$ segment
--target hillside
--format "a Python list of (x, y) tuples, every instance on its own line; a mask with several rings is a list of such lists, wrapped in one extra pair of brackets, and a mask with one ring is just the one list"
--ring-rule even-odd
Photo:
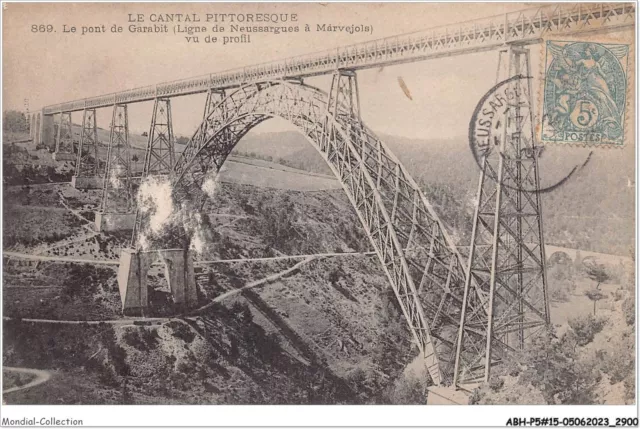
[[(202, 214), (202, 231), (195, 256), (197, 261), (217, 261), (196, 267), (199, 313), (175, 314), (162, 267), (156, 264), (148, 274), (153, 322), (122, 317), (115, 267), (66, 262), (26, 261), (4, 256), (3, 314), (12, 319), (3, 321), (3, 363), (7, 366), (41, 369), (52, 377), (44, 384), (5, 395), (5, 402), (17, 404), (89, 403), (254, 404), (299, 403), (361, 404), (380, 403), (425, 403), (424, 375), (411, 375), (405, 370), (417, 354), (399, 307), (375, 256), (364, 254), (372, 250), (360, 223), (338, 182), (325, 174), (320, 156), (296, 134), (249, 135), (226, 164), (213, 199), (208, 201)], [(72, 164), (51, 162), (50, 153), (23, 143), (4, 146), (4, 175), (5, 187), (3, 197), (3, 249), (38, 255), (116, 260), (122, 247), (128, 246), (130, 233), (96, 233), (92, 228), (93, 214), (100, 200), (101, 190), (79, 191), (64, 183), (45, 183), (69, 178)], [(598, 153), (577, 178), (547, 197), (558, 203), (544, 206), (547, 242), (573, 243), (584, 239), (583, 249), (621, 246), (631, 238), (625, 235), (629, 204), (622, 178), (628, 169), (626, 151)], [(477, 169), (472, 161), (464, 157), (465, 146), (453, 141), (429, 142), (399, 139), (389, 144), (414, 174), (439, 213), (461, 244), (467, 240)], [(594, 305), (583, 295), (595, 287), (584, 268), (577, 263), (575, 268), (554, 266), (550, 274), (552, 322), (559, 331), (567, 331), (572, 319), (590, 314)], [(618, 324), (630, 311), (632, 277), (621, 264), (602, 285), (603, 299), (597, 303), (598, 313)], [(623, 373), (603, 380), (601, 389), (619, 392), (606, 397), (610, 404), (629, 400), (628, 372)], [(243, 259), (336, 252), (357, 254), (327, 257), (247, 261)], [(604, 204), (621, 217), (620, 223), (595, 221)], [(603, 331), (610, 339), (616, 331), (605, 326)], [(585, 189), (586, 179), (600, 185)], [(309, 175), (294, 167), (315, 171)]]
[[(624, 255), (628, 255), (633, 245), (635, 196), (634, 149), (630, 147), (615, 150), (595, 149), (589, 158), (589, 150), (583, 148), (550, 146), (546, 148), (540, 159), (541, 188), (555, 184), (588, 159), (588, 163), (563, 185), (542, 195), (545, 236), (547, 243), (572, 248)], [(445, 140), (411, 139), (396, 136), (380, 135), (382, 139), (403, 163), (423, 189), (445, 222), (465, 246), (468, 242), (475, 196), (479, 175), (479, 169), (468, 146), (467, 138)], [(313, 172), (330, 174), (330, 170), (319, 155), (303, 137), (295, 132), (278, 132), (249, 136), (238, 145), (237, 150), (245, 154)]]
[[(136, 403), (388, 403), (388, 393), (416, 353), (398, 307), (374, 256), (356, 256), (312, 260), (285, 277), (226, 299), (200, 315), (145, 328), (121, 319), (115, 269), (67, 263), (41, 262), (37, 266), (5, 263), (4, 314), (17, 320), (5, 321), (3, 354), (5, 365), (41, 369), (52, 372), (50, 381), (28, 390), (11, 393), (4, 398), (9, 403), (116, 403), (122, 400), (122, 382), (127, 379), (127, 402)], [(273, 255), (365, 251), (370, 247), (342, 190), (305, 192), (221, 182), (216, 198), (207, 206), (210, 238), (197, 258), (209, 260), (266, 257)], [(117, 257), (117, 249), (127, 238), (119, 235), (83, 233), (77, 218), (59, 217), (52, 229), (61, 235), (45, 238), (52, 243), (47, 247), (38, 244), (39, 234), (45, 233), (34, 219), (30, 228), (11, 229), (12, 246), (28, 252), (107, 259)], [(221, 294), (286, 269), (298, 261), (215, 264), (196, 269), (200, 306)], [(64, 204), (80, 210), (97, 197), (97, 192), (77, 192), (55, 184), (53, 190), (34, 187), (27, 192), (10, 192), (5, 195), (5, 207), (20, 208), (36, 217), (45, 215), (35, 208), (45, 206), (64, 210)], [(163, 317), (169, 314), (168, 295), (161, 270), (152, 270), (150, 277), (153, 287), (150, 298), (156, 309), (152, 316)], [(124, 324), (75, 325), (20, 322), (22, 318), (65, 320), (123, 320)], [(22, 218), (10, 215), (11, 222), (19, 226)]]

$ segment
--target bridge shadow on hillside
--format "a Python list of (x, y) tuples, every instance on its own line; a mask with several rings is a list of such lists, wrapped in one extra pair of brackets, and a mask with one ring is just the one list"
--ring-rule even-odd
[[(244, 291), (244, 295), (254, 308), (266, 317), (278, 330), (280, 334), (267, 334), (261, 326), (254, 322), (248, 305), (237, 302), (230, 308), (220, 305), (213, 306), (196, 320), (184, 320), (208, 342), (222, 359), (222, 362), (209, 362), (210, 367), (220, 374), (229, 373), (224, 364), (238, 368), (256, 384), (270, 398), (265, 402), (284, 404), (349, 404), (358, 403), (358, 392), (344, 380), (331, 371), (325, 360), (316, 354), (308, 344), (272, 309), (254, 292)], [(285, 350), (279, 342), (283, 336), (299, 354), (309, 361), (308, 365)]]

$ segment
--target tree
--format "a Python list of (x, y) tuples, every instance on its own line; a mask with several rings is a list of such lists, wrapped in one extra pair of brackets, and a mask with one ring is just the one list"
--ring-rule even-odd
[(595, 262), (586, 266), (587, 270), (586, 273), (589, 278), (597, 283), (595, 289), (589, 290), (584, 293), (589, 299), (593, 301), (594, 305), (594, 309), (593, 314), (596, 315), (596, 307), (597, 301), (601, 300), (605, 295), (599, 290), (600, 284), (610, 279), (603, 264), (597, 264)]
[(3, 118), (3, 130), (13, 132), (26, 132), (29, 128), (25, 113), (13, 110), (8, 110), (4, 111)]
[(593, 263), (588, 265), (586, 273), (589, 278), (594, 281), (597, 282), (596, 289), (599, 289), (600, 284), (609, 280), (609, 276), (604, 265), (602, 264)]
[(545, 332), (535, 338), (530, 348), (521, 356), (519, 364), (525, 368), (519, 377), (518, 384), (525, 386), (531, 384), (535, 389), (539, 390), (548, 404), (591, 404), (595, 402), (597, 386), (601, 378), (595, 360), (583, 357), (578, 348), (578, 339), (573, 331), (569, 331), (559, 338), (555, 338), (553, 334)]
[(602, 331), (603, 328), (606, 323), (606, 319), (602, 318), (597, 318), (592, 315), (580, 316), (571, 319), (567, 322), (575, 334), (576, 345), (583, 346), (592, 342), (596, 334)]

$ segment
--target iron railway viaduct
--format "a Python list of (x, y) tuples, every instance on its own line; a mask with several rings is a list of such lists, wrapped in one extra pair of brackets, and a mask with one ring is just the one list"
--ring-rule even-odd
[[(500, 51), (499, 82), (518, 75), (530, 76), (529, 46), (539, 44), (543, 37), (613, 31), (634, 27), (635, 4), (552, 4), (505, 14), (236, 69), (47, 106), (30, 118), (33, 141), (52, 147), (55, 159), (75, 162), (74, 187), (102, 189), (102, 202), (96, 214), (97, 230), (133, 230), (131, 248), (122, 250), (118, 277), (124, 312), (143, 310), (147, 307), (146, 276), (152, 253), (159, 252), (166, 264), (175, 303), (194, 306), (196, 298), (192, 259), (189, 252), (149, 226), (149, 213), (136, 206), (131, 184), (132, 179), (127, 108), (130, 103), (154, 101), (142, 180), (159, 175), (170, 181), (175, 205), (201, 204), (203, 182), (217, 173), (234, 147), (251, 128), (275, 116), (295, 125), (327, 163), (343, 187), (358, 216), (401, 307), (434, 385), (463, 387), (488, 379), (492, 367), (512, 351), (525, 347), (530, 338), (550, 323), (540, 194), (532, 191), (539, 187), (536, 152), (521, 158), (522, 148), (534, 149), (534, 116), (528, 79), (511, 79), (510, 85), (518, 85), (521, 108), (505, 121), (505, 138), (499, 156), (483, 158), (469, 258), (463, 258), (427, 199), (399, 160), (361, 119), (357, 77), (358, 70), (493, 50)], [(171, 98), (207, 93), (201, 121), (181, 155), (175, 155), (171, 117)], [(98, 108), (113, 109), (107, 158), (99, 157), (96, 118)], [(329, 93), (305, 84), (305, 77), (333, 75)], [(79, 144), (73, 143), (71, 115), (82, 111), (82, 130)]]

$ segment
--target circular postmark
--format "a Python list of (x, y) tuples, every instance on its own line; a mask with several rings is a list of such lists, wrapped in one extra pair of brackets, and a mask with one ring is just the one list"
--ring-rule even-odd
[[(549, 183), (541, 184), (538, 177), (539, 168), (538, 161), (545, 150), (545, 146), (536, 144), (531, 101), (527, 93), (532, 77), (517, 75), (495, 84), (480, 100), (473, 113), (469, 126), (469, 144), (477, 165), (492, 181), (499, 182), (498, 165), (501, 157), (515, 165), (529, 163), (535, 163), (536, 172), (515, 178), (513, 174), (507, 174), (500, 179), (502, 186), (531, 193), (540, 193), (549, 192), (562, 185), (588, 164), (592, 154), (590, 151), (584, 160), (571, 166), (563, 168), (566, 172)], [(571, 112), (571, 120), (586, 129), (598, 119), (597, 107), (587, 100)], [(484, 168), (485, 161), (490, 164), (490, 168)]]

